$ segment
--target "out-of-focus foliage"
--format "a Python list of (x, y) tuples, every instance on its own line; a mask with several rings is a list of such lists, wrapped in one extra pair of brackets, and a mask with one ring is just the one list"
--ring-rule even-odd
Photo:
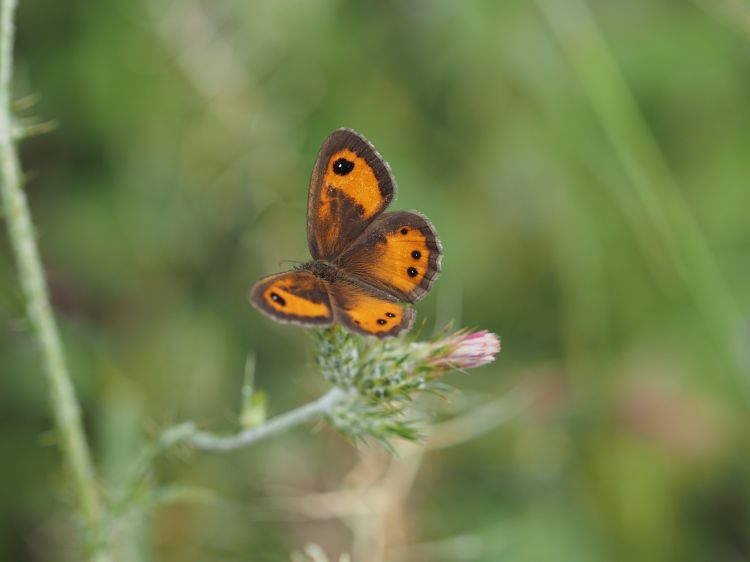
[[(591, 20), (579, 0), (426, 2), (136, 0), (128, 2), (20, 2), (15, 94), (39, 96), (33, 115), (58, 121), (54, 132), (23, 142), (21, 154), (45, 267), (100, 471), (106, 483), (119, 481), (143, 442), (159, 428), (188, 418), (218, 429), (237, 424), (246, 356), (256, 355), (255, 387), (268, 393), (270, 416), (303, 403), (324, 392), (304, 330), (271, 322), (246, 304), (247, 289), (258, 277), (307, 258), (304, 224), (307, 182), (318, 146), (332, 129), (345, 125), (366, 134), (391, 164), (401, 189), (394, 207), (419, 209), (433, 220), (445, 246), (444, 274), (418, 309), (425, 336), (450, 321), (489, 329), (503, 337), (503, 353), (494, 365), (448, 381), (466, 392), (434, 405), (435, 412), (469, 410), (520, 385), (535, 396), (531, 406), (505, 425), (475, 439), (426, 453), (420, 465), (408, 454), (390, 464), (373, 449), (358, 450), (332, 431), (296, 430), (244, 451), (219, 456), (178, 451), (159, 462), (159, 479), (176, 486), (148, 516), (127, 518), (119, 531), (122, 560), (285, 560), (311, 540), (330, 554), (354, 552), (360, 560), (665, 561), (740, 560), (750, 557), (749, 331), (750, 275), (750, 36), (741, 2), (590, 1)], [(30, 338), (5, 234), (0, 239), (0, 559), (63, 561), (79, 559), (71, 491), (55, 445), (39, 358)], [(377, 482), (385, 494), (361, 503), (315, 494), (346, 488), (368, 493)]]

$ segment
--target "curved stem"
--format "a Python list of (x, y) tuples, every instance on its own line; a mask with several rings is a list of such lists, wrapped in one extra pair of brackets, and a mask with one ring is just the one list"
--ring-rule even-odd
[(41, 350), (51, 394), (52, 407), (56, 428), (59, 434), (62, 453), (71, 470), (78, 499), (89, 535), (89, 559), (94, 560), (105, 560), (100, 499), (96, 490), (94, 472), (81, 420), (79, 404), (66, 366), (59, 334), (50, 306), (45, 276), (42, 268), (27, 201), (21, 186), (21, 171), (14, 143), (11, 113), (11, 85), (13, 53), (15, 0), (0, 0), (0, 195), (18, 270), (19, 279), (25, 299), (28, 317)]
[(348, 396), (346, 392), (335, 387), (316, 400), (293, 410), (275, 417), (258, 427), (244, 430), (234, 435), (222, 436), (206, 431), (195, 431), (187, 437), (185, 441), (198, 449), (209, 451), (228, 451), (248, 446), (282, 431), (320, 417), (330, 410), (334, 406), (342, 401)]
[(349, 394), (335, 386), (321, 397), (300, 407), (270, 419), (261, 426), (244, 430), (232, 435), (218, 435), (211, 432), (196, 429), (194, 422), (190, 421), (175, 425), (165, 430), (151, 446), (147, 447), (136, 461), (134, 466), (122, 489), (120, 496), (113, 504), (114, 511), (123, 510), (137, 493), (139, 487), (151, 469), (154, 459), (163, 452), (177, 445), (186, 444), (205, 451), (225, 452), (242, 448), (258, 442), (283, 431), (323, 416), (334, 406), (344, 400)]

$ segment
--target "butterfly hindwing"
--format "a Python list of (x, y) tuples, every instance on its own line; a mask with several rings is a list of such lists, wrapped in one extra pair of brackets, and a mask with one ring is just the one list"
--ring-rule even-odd
[(373, 335), (379, 337), (394, 336), (411, 327), (415, 314), (413, 308), (397, 301), (388, 295), (355, 281), (343, 278), (339, 278), (329, 286), (335, 321), (352, 331), (367, 335)]
[(309, 248), (313, 259), (332, 260), (340, 255), (390, 203), (395, 194), (395, 182), (387, 164), (370, 143), (364, 137), (349, 129), (338, 129), (327, 138), (320, 150), (313, 170), (308, 197), (308, 212), (307, 223)]
[(321, 326), (330, 325), (334, 322), (332, 307), (325, 282), (306, 270), (294, 270), (265, 277), (260, 280), (252, 287), (249, 297), (252, 304), (260, 311), (277, 320), (305, 325)]
[(415, 302), (427, 293), (440, 272), (442, 253), (442, 248), (436, 233), (428, 219), (415, 211), (400, 211), (381, 215), (371, 224), (363, 235), (341, 256), (339, 264), (344, 271), (402, 301)]

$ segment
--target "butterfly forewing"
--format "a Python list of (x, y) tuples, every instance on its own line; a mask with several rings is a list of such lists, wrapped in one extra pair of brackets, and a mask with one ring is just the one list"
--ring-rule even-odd
[(327, 138), (320, 150), (313, 170), (308, 197), (308, 214), (307, 221), (309, 250), (313, 258), (332, 261), (340, 255), (390, 203), (395, 194), (395, 183), (387, 164), (366, 139), (357, 133), (348, 129), (338, 129)]
[(436, 233), (430, 222), (422, 215), (413, 211), (402, 211), (382, 214), (370, 225), (366, 231), (340, 258), (339, 262), (342, 270), (362, 281), (403, 301), (416, 302), (428, 292), (440, 272), (442, 249)]
[(325, 282), (306, 270), (295, 270), (268, 276), (257, 282), (250, 291), (250, 300), (257, 309), (275, 319), (284, 322), (290, 322), (305, 325), (323, 326), (332, 324), (334, 320), (332, 307)]

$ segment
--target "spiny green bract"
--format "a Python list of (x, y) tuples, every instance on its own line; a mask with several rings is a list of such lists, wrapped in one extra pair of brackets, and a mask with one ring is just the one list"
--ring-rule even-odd
[(362, 337), (348, 332), (337, 326), (329, 329), (312, 331), (317, 350), (317, 362), (324, 377), (334, 385), (350, 392), (351, 397), (338, 405), (327, 416), (328, 421), (339, 430), (355, 439), (370, 437), (386, 442), (388, 438), (395, 436), (411, 440), (418, 438), (413, 419), (408, 419), (406, 409), (419, 392), (439, 392), (448, 388), (434, 381), (446, 369), (434, 366), (431, 344), (418, 343), (402, 338), (383, 340)]

